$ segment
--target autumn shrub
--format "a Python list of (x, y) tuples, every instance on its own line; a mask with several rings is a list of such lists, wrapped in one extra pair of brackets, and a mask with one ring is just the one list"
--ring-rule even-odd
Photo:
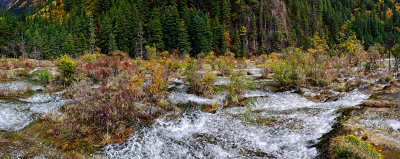
[(373, 45), (368, 48), (367, 57), (368, 60), (365, 65), (364, 65), (367, 71), (369, 71), (377, 69), (379, 66), (377, 61), (382, 58), (381, 52), (382, 54), (383, 50), (383, 47), (378, 43)]
[(67, 55), (62, 55), (58, 60), (57, 67), (58, 72), (60, 72), (61, 76), (62, 77), (64, 81), (69, 82), (73, 81), (73, 77), (76, 69), (75, 63), (73, 59)]
[(216, 62), (217, 57), (213, 54), (215, 54), (214, 52), (210, 52), (210, 53), (206, 55), (204, 59), (204, 63), (210, 66), (210, 68), (212, 71), (216, 70), (217, 67)]
[(199, 70), (200, 72), (202, 65), (197, 62), (193, 59), (191, 57), (187, 56), (186, 58), (185, 56), (184, 70), (183, 74), (188, 85), (188, 91), (191, 93), (199, 95), (203, 93), (200, 91), (201, 86), (202, 88), (201, 81), (201, 75), (199, 74)]
[(392, 51), (392, 55), (394, 56), (395, 60), (394, 64), (395, 68), (396, 73), (397, 72), (400, 65), (400, 44), (395, 44), (397, 45), (394, 45), (391, 51)]
[(73, 82), (64, 95), (75, 100), (72, 103), (64, 107), (61, 115), (51, 115), (43, 119), (47, 128), (52, 130), (53, 134), (62, 141), (81, 140), (85, 140), (92, 144), (101, 146), (106, 144), (122, 142), (127, 136), (133, 132), (133, 125), (144, 124), (150, 122), (168, 111), (176, 111), (175, 107), (166, 100), (168, 93), (168, 79), (171, 75), (171, 71), (163, 68), (167, 65), (156, 60), (147, 61), (143, 61), (143, 69), (139, 71), (138, 67), (128, 61), (120, 61), (118, 57), (109, 57), (105, 56), (97, 59), (92, 63), (83, 64), (79, 63), (77, 66), (78, 74), (85, 74), (87, 75)]
[(218, 67), (218, 69), (217, 69), (222, 76), (228, 76), (232, 74), (233, 72), (233, 65), (234, 64), (230, 63), (230, 60), (224, 57), (223, 58), (219, 57), (216, 61), (216, 63)]
[(124, 69), (130, 70), (135, 68), (134, 67), (129, 61), (121, 61), (119, 57), (117, 56), (112, 57), (106, 56), (105, 56), (96, 60), (95, 62), (91, 63), (87, 63), (85, 66), (84, 72), (87, 76), (88, 77), (92, 78), (93, 80), (97, 82), (102, 81), (108, 77), (117, 75), (121, 71)]
[(38, 66), (41, 67), (51, 67), (55, 66), (53, 62), (48, 60), (38, 60), (37, 63), (38, 61)]
[(146, 58), (150, 59), (154, 59), (157, 58), (157, 48), (156, 47), (146, 46), (145, 47), (146, 53), (148, 57)]
[(47, 84), (53, 80), (53, 78), (50, 71), (48, 70), (42, 70), (38, 73), (38, 77), (41, 82), (45, 84)]
[(230, 79), (230, 83), (227, 84), (226, 89), (227, 96), (225, 102), (225, 106), (229, 107), (236, 106), (243, 106), (246, 104), (242, 102), (245, 98), (243, 96), (247, 88), (251, 87), (250, 84), (251, 84), (245, 77), (243, 73), (239, 72), (235, 72), (228, 78)]
[(292, 88), (296, 86), (297, 79), (297, 75), (298, 71), (296, 67), (285, 61), (274, 61), (274, 62), (270, 64), (273, 73), (274, 73), (272, 77), (273, 77), (274, 82), (273, 82), (276, 87), (280, 87), (282, 89), (288, 89)]
[(272, 72), (274, 73), (272, 77), (274, 81), (274, 84), (278, 89), (283, 90), (294, 88), (300, 85), (304, 82), (302, 77), (304, 74), (304, 70), (308, 65), (303, 61), (307, 61), (303, 58), (305, 57), (303, 52), (296, 49), (297, 50), (290, 50), (286, 51), (283, 57), (280, 57), (275, 55), (271, 55), (271, 60), (269, 61), (269, 65), (270, 67)]
[(185, 63), (184, 72), (183, 74), (187, 83), (188, 83), (188, 89), (189, 93), (190, 93), (206, 97), (211, 97), (215, 94), (214, 85), (213, 85), (216, 80), (216, 76), (212, 71), (211, 69), (202, 69), (202, 63), (198, 60), (193, 59), (189, 57), (185, 57)]
[(159, 63), (154, 60), (152, 60), (151, 59), (150, 64), (147, 69), (149, 71), (150, 75), (148, 78), (149, 83), (146, 87), (149, 89), (145, 89), (149, 91), (148, 93), (152, 102), (155, 102), (159, 100), (163, 97), (164, 97), (168, 87), (168, 82), (171, 75), (170, 72), (165, 69), (165, 66)]
[(121, 50), (117, 50), (113, 52), (112, 51), (112, 56), (118, 56), (120, 59), (125, 60), (129, 60), (130, 58), (129, 54), (127, 52), (119, 51)]
[(356, 137), (352, 135), (347, 135), (349, 136), (342, 136), (336, 137), (332, 139), (329, 148), (329, 156), (332, 158), (346, 158), (365, 159), (379, 159), (383, 158), (383, 156), (375, 150), (373, 149), (371, 144), (363, 142)]
[(89, 53), (82, 56), (81, 55), (81, 60), (86, 63), (92, 63), (96, 61), (96, 60), (105, 56), (106, 55), (102, 54), (96, 52), (96, 53), (93, 54)]

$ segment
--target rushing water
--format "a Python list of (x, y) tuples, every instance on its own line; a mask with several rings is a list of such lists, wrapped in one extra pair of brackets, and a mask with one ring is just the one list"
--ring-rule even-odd
[[(51, 95), (42, 93), (43, 87), (34, 86), (32, 89), (35, 92), (32, 96), (26, 99), (1, 100), (0, 101), (0, 130), (7, 131), (18, 131), (22, 129), (33, 121), (37, 119), (40, 115), (48, 113), (53, 111), (57, 111), (57, 110), (68, 101), (61, 98), (63, 92), (58, 92)], [(13, 86), (9, 88), (15, 89), (19, 89), (15, 86), (21, 87), (26, 84), (22, 82), (15, 82), (10, 84), (2, 84), (2, 86)]]
[[(245, 96), (254, 98), (254, 102), (250, 106), (244, 107), (231, 108), (219, 111), (215, 114), (201, 112), (198, 108), (194, 109), (190, 109), (182, 113), (182, 117), (176, 120), (164, 118), (158, 119), (152, 127), (142, 129), (124, 143), (117, 145), (109, 145), (104, 148), (106, 154), (111, 158), (314, 158), (317, 154), (317, 149), (311, 146), (319, 141), (317, 139), (330, 130), (336, 116), (335, 111), (342, 107), (353, 106), (358, 104), (367, 99), (368, 95), (357, 92), (351, 92), (346, 94), (337, 101), (323, 103), (310, 101), (294, 93), (287, 92), (281, 93), (274, 93), (267, 91), (253, 91), (247, 93)], [(189, 102), (206, 103), (218, 102), (221, 98), (211, 99), (200, 98), (194, 95), (178, 92), (173, 92), (169, 99), (175, 103), (185, 103)]]

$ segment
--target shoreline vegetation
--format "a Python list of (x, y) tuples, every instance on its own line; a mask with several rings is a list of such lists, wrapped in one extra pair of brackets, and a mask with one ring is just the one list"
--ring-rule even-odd
[[(381, 86), (396, 81), (393, 72), (389, 73), (384, 62), (380, 62), (384, 56), (377, 46), (365, 52), (359, 40), (353, 41), (349, 40), (340, 45), (345, 48), (353, 48), (352, 52), (347, 51), (333, 56), (326, 53), (321, 44), (315, 44), (315, 48), (305, 51), (298, 48), (287, 48), (284, 54), (274, 53), (248, 59), (240, 58), (235, 58), (233, 53), (228, 52), (223, 56), (215, 56), (212, 52), (207, 54), (200, 54), (195, 58), (185, 55), (179, 55), (175, 52), (156, 52), (149, 46), (147, 50), (150, 56), (148, 60), (132, 59), (125, 53), (119, 51), (117, 56), (108, 56), (98, 53), (86, 54), (79, 58), (75, 59), (65, 55), (52, 62), (36, 60), (36, 65), (22, 65), (14, 66), (14, 63), (23, 63), (32, 60), (10, 59), (1, 59), (4, 70), (12, 70), (16, 68), (33, 70), (36, 66), (57, 67), (57, 73), (52, 74), (45, 71), (37, 73), (37, 79), (48, 88), (60, 87), (67, 89), (63, 97), (74, 100), (61, 108), (60, 113), (44, 115), (21, 131), (13, 134), (2, 147), (11, 146), (17, 142), (25, 142), (29, 136), (34, 136), (38, 140), (51, 145), (56, 150), (57, 157), (78, 158), (97, 154), (104, 145), (124, 142), (140, 126), (151, 125), (153, 120), (162, 117), (179, 118), (179, 111), (184, 108), (170, 102), (168, 96), (175, 83), (180, 82), (187, 84), (189, 93), (206, 98), (214, 98), (222, 93), (226, 95), (220, 104), (216, 103), (206, 104), (202, 110), (211, 113), (231, 107), (246, 106), (250, 99), (244, 96), (245, 92), (255, 87), (254, 80), (272, 79), (270, 85), (273, 91), (294, 91), (310, 100), (322, 102), (331, 101), (340, 98), (331, 92), (349, 92), (355, 90), (373, 93), (382, 90)], [(378, 153), (375, 149), (352, 136), (339, 137), (331, 140), (328, 151), (321, 151), (333, 156), (361, 157), (357, 153), (371, 152), (372, 158), (381, 158), (382, 153)], [(370, 100), (363, 103), (364, 107), (396, 107), (397, 103), (389, 100), (386, 106), (378, 105)], [(41, 155), (40, 147), (34, 148), (22, 148), (27, 151), (25, 157)], [(230, 81), (223, 85), (214, 85), (218, 78), (226, 78)], [(13, 95), (2, 95), (6, 97), (14, 97), (19, 96), (19, 92), (3, 90)], [(357, 146), (361, 146), (359, 151), (345, 152), (340, 149), (354, 148), (358, 150)], [(29, 140), (29, 144), (33, 147), (37, 146), (37, 142)], [(258, 74), (251, 71), (251, 67), (261, 70)], [(318, 95), (310, 95), (305, 89), (318, 93)], [(23, 77), (28, 77), (26, 72)]]

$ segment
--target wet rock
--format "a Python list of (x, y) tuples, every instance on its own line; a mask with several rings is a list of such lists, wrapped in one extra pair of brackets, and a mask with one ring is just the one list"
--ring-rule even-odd
[(352, 91), (362, 84), (362, 81), (360, 80), (351, 80), (347, 82), (346, 81), (345, 87), (345, 91), (348, 92)]
[(394, 81), (386, 85), (383, 89), (384, 93), (391, 94), (395, 93), (399, 93), (400, 91), (400, 84), (396, 81)]
[(392, 108), (396, 106), (396, 103), (395, 102), (380, 100), (367, 100), (365, 101), (361, 104), (359, 105), (362, 107), (368, 107), (383, 108)]
[(176, 78), (171, 78), (170, 81), (171, 83), (177, 85), (184, 84), (183, 80)]
[(319, 91), (304, 89), (302, 89), (301, 92), (295, 92), (306, 98), (309, 100), (313, 101), (324, 102), (330, 102), (339, 100), (339, 99), (345, 95), (341, 94), (337, 93), (339, 92), (329, 91)]

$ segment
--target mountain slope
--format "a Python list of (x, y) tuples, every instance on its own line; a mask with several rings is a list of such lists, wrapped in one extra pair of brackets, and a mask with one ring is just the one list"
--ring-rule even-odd
[(46, 0), (0, 0), (0, 8), (8, 11), (14, 13), (21, 13), (27, 11), (27, 10), (44, 3), (48, 1)]

